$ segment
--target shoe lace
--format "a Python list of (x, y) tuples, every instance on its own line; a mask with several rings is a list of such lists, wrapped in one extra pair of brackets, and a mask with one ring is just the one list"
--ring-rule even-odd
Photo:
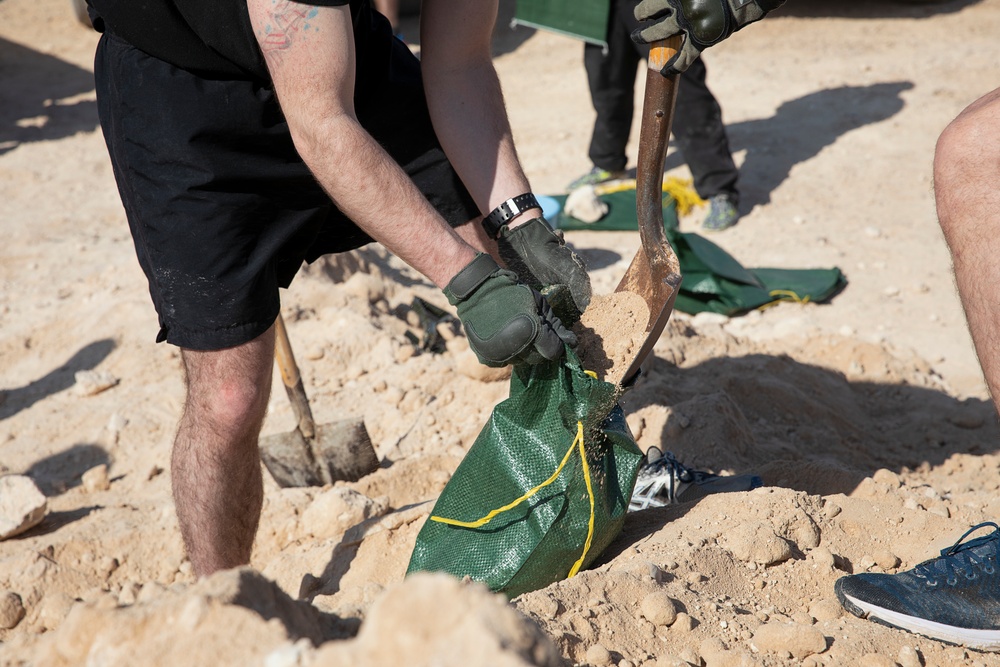
[(647, 460), (642, 464), (638, 473), (637, 483), (632, 495), (629, 510), (635, 511), (652, 507), (661, 507), (678, 502), (678, 496), (692, 484), (701, 482), (715, 475), (690, 468), (679, 462), (672, 452), (663, 452), (652, 446), (647, 454)]
[[(941, 577), (949, 586), (956, 586), (960, 577), (970, 580), (978, 578), (977, 569), (987, 575), (996, 574), (997, 544), (1000, 539), (1000, 526), (993, 522), (984, 522), (970, 528), (951, 546), (940, 551), (941, 555), (918, 564), (914, 569), (914, 576), (925, 579), (928, 586), (937, 586)], [(965, 541), (972, 533), (987, 527), (994, 528), (989, 534), (973, 539)]]

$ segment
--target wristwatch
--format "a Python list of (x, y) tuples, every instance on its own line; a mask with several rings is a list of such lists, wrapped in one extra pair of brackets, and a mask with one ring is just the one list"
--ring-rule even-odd
[(541, 208), (533, 193), (526, 193), (514, 197), (503, 202), (482, 220), (482, 224), (488, 235), (492, 238), (498, 238), (502, 226), (518, 215), (526, 210), (534, 208)]

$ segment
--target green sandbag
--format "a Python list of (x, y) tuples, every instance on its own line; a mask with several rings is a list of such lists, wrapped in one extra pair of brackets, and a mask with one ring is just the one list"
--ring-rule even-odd
[(563, 360), (531, 366), (516, 366), (512, 373), (509, 398), (497, 405), (488, 422), (435, 503), (431, 516), (419, 532), (407, 571), (444, 571), (459, 577), (468, 576), (511, 598), (563, 579), (590, 565), (620, 532), (643, 455), (626, 425), (617, 387), (586, 374), (571, 349)]
[[(673, 308), (686, 313), (712, 312), (733, 316), (783, 300), (803, 302), (822, 302), (831, 298), (847, 285), (846, 278), (839, 268), (817, 269), (803, 269), (745, 268), (726, 251), (711, 241), (697, 234), (680, 232), (673, 199), (664, 197), (663, 216), (667, 239), (676, 253), (683, 279)], [(585, 223), (560, 212), (553, 223), (562, 230), (600, 230), (615, 231), (638, 230), (635, 190), (631, 189), (601, 195), (601, 200), (608, 204), (608, 214), (595, 223)], [(565, 202), (565, 196), (555, 196), (560, 205)]]

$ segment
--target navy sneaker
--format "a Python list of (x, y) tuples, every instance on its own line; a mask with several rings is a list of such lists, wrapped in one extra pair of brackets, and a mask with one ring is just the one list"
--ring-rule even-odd
[[(1000, 650), (1000, 573), (997, 562), (1000, 545), (1000, 526), (991, 521), (971, 528), (950, 548), (942, 550), (941, 556), (920, 563), (911, 570), (895, 574), (865, 573), (843, 577), (836, 582), (834, 590), (843, 607), (854, 615), (949, 643), (981, 650)], [(987, 535), (963, 542), (972, 533), (984, 527), (992, 527), (993, 531)]]

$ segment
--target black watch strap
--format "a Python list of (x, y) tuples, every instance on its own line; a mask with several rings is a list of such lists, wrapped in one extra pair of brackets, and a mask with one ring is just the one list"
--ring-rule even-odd
[(492, 238), (498, 238), (501, 227), (519, 214), (526, 210), (534, 208), (541, 208), (533, 193), (525, 193), (507, 200), (501, 204), (482, 220), (482, 224), (488, 235)]

